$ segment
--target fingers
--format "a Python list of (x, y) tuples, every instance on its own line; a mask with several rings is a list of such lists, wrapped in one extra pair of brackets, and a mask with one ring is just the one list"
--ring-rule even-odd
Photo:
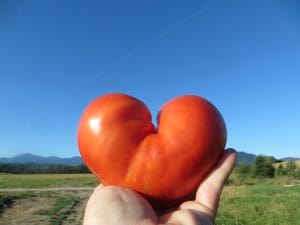
[(236, 150), (232, 149), (227, 149), (229, 150), (225, 150), (221, 158), (213, 170), (205, 179), (200, 185), (197, 191), (196, 196), (196, 202), (200, 203), (209, 209), (210, 209), (215, 213), (217, 209), (221, 193), (223, 188), (226, 181), (233, 169), (237, 158)]
[(91, 225), (124, 224), (143, 224), (145, 220), (152, 225), (157, 223), (157, 218), (153, 210), (148, 202), (135, 192), (128, 189), (115, 186), (106, 186), (100, 185), (95, 188), (86, 205), (85, 213), (84, 218), (84, 225)]
[(182, 225), (211, 225), (213, 224), (211, 219), (201, 212), (197, 210), (189, 209), (180, 209), (178, 210), (177, 210), (161, 216), (159, 219), (159, 224), (163, 224)]
[(215, 167), (207, 177), (203, 181), (198, 188), (195, 201), (186, 202), (181, 205), (180, 209), (191, 209), (200, 212), (208, 217), (213, 221), (215, 219), (215, 215), (217, 210), (221, 192), (227, 179), (231, 172), (234, 167), (237, 157), (236, 151), (232, 149), (227, 149), (229, 150), (225, 150), (221, 158)]
[[(235, 150), (229, 149), (224, 151), (223, 155), (215, 167), (199, 186), (196, 195), (195, 201), (185, 202), (180, 206), (179, 210), (163, 215), (158, 219), (160, 223), (179, 225), (183, 224), (200, 225), (214, 224), (213, 223), (218, 206), (220, 195), (225, 183), (233, 168), (237, 157)], [(86, 209), (84, 220), (84, 224), (98, 224), (109, 224), (109, 222), (119, 220), (124, 222), (126, 218), (128, 223), (121, 223), (124, 224), (141, 224), (141, 221), (148, 221), (144, 224), (157, 224), (157, 219), (154, 212), (146, 201), (136, 194), (129, 190), (123, 188), (113, 187), (107, 187), (99, 185), (95, 190), (88, 202)]]

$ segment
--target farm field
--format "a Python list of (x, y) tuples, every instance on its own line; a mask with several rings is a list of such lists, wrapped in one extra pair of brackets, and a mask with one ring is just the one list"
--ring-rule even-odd
[(32, 175), (0, 174), (0, 225), (10, 225), (14, 224), (23, 225), (47, 224), (51, 225), (70, 224), (82, 224), (82, 220), (85, 204), (94, 187), (96, 187), (99, 183), (93, 175), (89, 174), (36, 174)]
[(92, 174), (0, 174), (0, 189), (10, 188), (46, 188), (69, 187), (81, 187), (86, 186), (91, 187), (95, 186), (99, 183), (96, 179)]
[[(23, 225), (47, 224), (52, 225), (76, 225), (82, 224), (84, 209), (87, 200), (98, 182), (92, 174), (29, 175), (0, 174), (0, 225), (10, 225), (14, 224)], [(238, 185), (235, 183), (230, 183), (225, 188), (222, 194), (221, 200), (216, 222), (217, 225), (255, 225), (259, 224), (272, 225), (298, 225), (300, 220), (300, 211), (299, 207), (300, 197), (300, 186), (295, 184), (290, 180), (280, 180), (273, 179), (269, 180), (255, 181), (247, 182), (252, 185)]]
[(256, 225), (260, 224), (269, 225), (299, 225), (300, 217), (300, 210), (299, 206), (300, 198), (300, 185), (267, 184), (261, 183), (256, 185), (246, 186), (226, 186), (222, 194), (218, 215), (216, 222), (217, 225)]

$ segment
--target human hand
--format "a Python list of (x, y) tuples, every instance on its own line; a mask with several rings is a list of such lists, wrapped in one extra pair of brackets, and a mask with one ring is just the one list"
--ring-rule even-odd
[(214, 223), (221, 193), (225, 183), (233, 168), (237, 157), (236, 152), (231, 149), (227, 149), (223, 154), (221, 158), (215, 167), (199, 186), (197, 190), (195, 200), (182, 203), (178, 208), (161, 215), (157, 215), (149, 203), (137, 193), (131, 190), (125, 188), (114, 186), (107, 186), (99, 185), (94, 191), (87, 203), (84, 218), (84, 225), (168, 225), (209, 225)]

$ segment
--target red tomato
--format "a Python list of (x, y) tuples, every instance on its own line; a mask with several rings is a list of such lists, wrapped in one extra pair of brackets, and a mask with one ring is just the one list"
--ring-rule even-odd
[(151, 115), (144, 103), (130, 96), (122, 94), (108, 94), (94, 100), (85, 110), (80, 121), (78, 131), (78, 145), (83, 159), (89, 168), (104, 185), (116, 185), (126, 187), (134, 190), (145, 196), (153, 205), (167, 207), (178, 203), (195, 192), (199, 184), (219, 159), (224, 149), (226, 142), (226, 129), (224, 121), (221, 115), (213, 105), (201, 97), (190, 95), (178, 97), (165, 104), (160, 111), (158, 118), (158, 125), (157, 130), (152, 123)]

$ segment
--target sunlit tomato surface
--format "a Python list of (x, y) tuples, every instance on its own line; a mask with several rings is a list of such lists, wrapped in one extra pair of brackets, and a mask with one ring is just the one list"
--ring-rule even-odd
[(196, 190), (198, 185), (219, 159), (224, 149), (226, 141), (226, 128), (222, 117), (216, 108), (206, 100), (200, 97), (191, 95), (178, 97), (165, 104), (160, 111), (157, 121), (157, 129), (152, 123), (151, 114), (143, 102), (133, 97), (122, 94), (108, 94), (95, 99), (85, 110), (80, 121), (78, 131), (78, 144), (83, 160), (91, 170), (104, 185), (116, 185), (126, 187), (137, 191), (150, 201), (153, 205), (167, 207), (174, 205), (187, 198)]

